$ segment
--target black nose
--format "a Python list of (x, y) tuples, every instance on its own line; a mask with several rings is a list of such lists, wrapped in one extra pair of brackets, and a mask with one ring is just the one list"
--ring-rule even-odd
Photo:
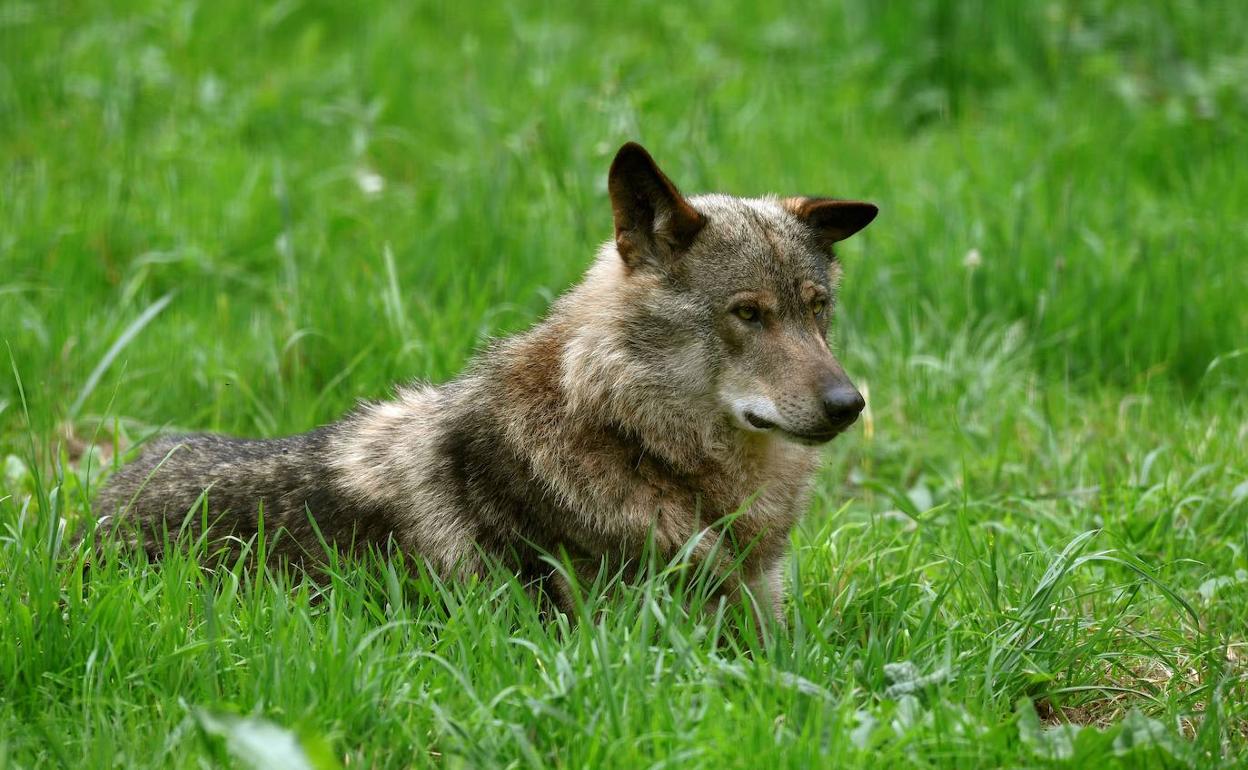
[(832, 424), (838, 427), (845, 427), (855, 421), (865, 406), (865, 401), (857, 389), (848, 383), (840, 382), (828, 386), (823, 393), (823, 404), (827, 417)]

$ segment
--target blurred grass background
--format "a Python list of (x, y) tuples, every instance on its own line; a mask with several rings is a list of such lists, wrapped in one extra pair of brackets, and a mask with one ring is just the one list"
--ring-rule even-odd
[[(0, 96), (3, 178), (0, 311), (18, 364), (49, 403), (71, 403), (82, 379), (131, 319), (168, 291), (178, 297), (86, 404), (100, 413), (115, 393), (118, 412), (163, 422), (169, 403), (198, 406), (196, 425), (254, 432), (289, 430), (332, 417), (359, 395), (375, 395), (397, 377), (449, 377), (483, 336), (521, 328), (582, 271), (594, 247), (611, 234), (604, 168), (622, 140), (641, 139), (688, 191), (819, 193), (872, 198), (884, 209), (879, 228), (847, 251), (846, 330), (893, 346), (940, 345), (970, 323), (1021, 321), (1036, 363), (1049, 378), (1136, 387), (1156, 378), (1192, 393), (1214, 359), (1244, 346), (1248, 330), (1240, 289), (1248, 285), (1248, 193), (1243, 151), (1248, 118), (1244, 14), (1237, 3), (887, 3), (570, 6), (498, 4), (5, 3)], [(302, 398), (320, 391), (369, 345), (375, 350), (321, 400)], [(394, 250), (393, 277), (382, 260), (386, 243)], [(964, 266), (972, 249), (983, 259), (978, 270)], [(395, 284), (401, 306), (384, 310)]]
[[(487, 338), (526, 328), (582, 271), (611, 230), (605, 168), (623, 140), (641, 140), (685, 192), (829, 194), (877, 201), (881, 218), (841, 250), (847, 273), (835, 331), (848, 371), (870, 396), (863, 429), (833, 446), (799, 550), (798, 607), (823, 636), (785, 665), (842, 695), (852, 709), (797, 736), (805, 751), (854, 729), (857, 709), (883, 696), (883, 664), (905, 658), (929, 670), (964, 649), (984, 688), (942, 690), (996, 737), (1022, 694), (1046, 697), (1086, 723), (1121, 718), (1120, 686), (1153, 697), (1136, 701), (1194, 736), (1197, 713), (1213, 713), (1192, 757), (1226, 762), (1243, 744), (1243, 711), (1217, 704), (1243, 682), (1210, 661), (1232, 662), (1248, 625), (1248, 460), (1248, 309), (1248, 11), (1234, 1), (718, 3), (403, 3), (0, 0), (0, 333), (30, 404), (22, 409), (16, 377), (0, 376), (0, 508), (9, 550), (27, 542), (17, 523), (37, 514), (81, 517), (91, 473), (76, 460), (98, 425), (135, 438), (158, 426), (268, 435), (307, 430), (409, 378), (449, 379)], [(0, 665), (0, 699), (20, 726), (54, 701), (69, 704), (42, 729), (74, 735), (69, 756), (98, 756), (74, 720), (78, 703), (98, 730), (112, 721), (75, 678), (131, 619), (121, 612), (95, 630), (60, 619), (55, 590), (41, 611), (64, 645), (36, 659), (37, 632)], [(1132, 570), (1100, 564), (1073, 577), (1056, 612), (1071, 621), (1070, 636), (1018, 652), (1010, 624), (1054, 556), (1086, 530), (1200, 607), (1200, 623)], [(722, 734), (670, 715), (674, 749), (743, 730), (763, 741), (768, 679), (736, 696), (753, 717), (723, 715)], [(115, 704), (171, 706), (170, 677), (138, 687), (117, 673)], [(921, 757), (1038, 758), (982, 736), (943, 755), (938, 738)], [(43, 578), (11, 550), (4, 557), (9, 602), (27, 603)], [(122, 753), (173, 730), (177, 716), (146, 724), (121, 716)], [(251, 703), (229, 679), (199, 692), (205, 700)], [(402, 766), (375, 743), (347, 741), (349, 755)], [(351, 721), (332, 709), (300, 717), (333, 734)], [(470, 680), (488, 664), (465, 648), (448, 656)], [(146, 571), (133, 586), (115, 574), (121, 596), (160, 590)], [(233, 631), (262, 657), (262, 633), (244, 623)], [(298, 716), (308, 694), (292, 693), (276, 713)], [(1154, 665), (1201, 671), (1154, 682)], [(41, 756), (18, 730), (15, 757)], [(1018, 654), (996, 679), (998, 651)], [(33, 475), (42, 466), (63, 501)], [(621, 741), (646, 725), (616, 725)], [(618, 754), (621, 767), (651, 754)]]

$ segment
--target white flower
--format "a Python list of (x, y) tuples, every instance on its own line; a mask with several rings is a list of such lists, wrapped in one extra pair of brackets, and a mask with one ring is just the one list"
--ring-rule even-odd
[(355, 173), (355, 181), (360, 190), (368, 197), (373, 197), (379, 194), (383, 191), (385, 184), (384, 178), (374, 171), (366, 167), (359, 167)]
[(984, 263), (980, 251), (976, 248), (971, 248), (966, 254), (962, 261), (962, 265), (969, 270), (973, 270), (979, 267)]

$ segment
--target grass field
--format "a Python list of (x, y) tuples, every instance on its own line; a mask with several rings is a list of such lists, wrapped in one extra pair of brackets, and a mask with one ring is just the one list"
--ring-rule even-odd
[[(0, 524), (0, 767), (970, 767), (974, 766), (1239, 767), (1248, 763), (1248, 15), (1241, 2), (893, 2), (680, 4), (402, 3), (0, 0)], [(624, 140), (640, 139), (686, 191), (825, 193), (879, 202), (878, 222), (842, 250), (847, 278), (834, 329), (845, 366), (869, 398), (866, 419), (827, 450), (810, 515), (795, 537), (787, 627), (747, 645), (729, 617), (685, 613), (686, 585), (659, 577), (586, 604), (587, 623), (548, 626), (510, 580), (447, 586), (379, 561), (341, 565), (325, 589), (279, 573), (206, 570), (192, 552), (154, 568), (127, 554), (83, 572), (83, 554), (62, 536), (87, 526), (90, 491), (133, 443), (159, 428), (270, 436), (310, 429), (407, 379), (449, 379), (488, 338), (525, 328), (582, 272), (611, 227), (604, 172)]]

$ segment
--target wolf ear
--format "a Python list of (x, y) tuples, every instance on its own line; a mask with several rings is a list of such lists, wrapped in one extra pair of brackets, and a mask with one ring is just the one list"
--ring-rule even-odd
[(853, 235), (871, 223), (878, 213), (878, 207), (871, 203), (815, 197), (793, 197), (782, 200), (783, 205), (800, 220), (815, 230), (821, 246), (826, 248)]
[(608, 189), (614, 215), (615, 239), (620, 256), (631, 268), (648, 257), (661, 260), (680, 250), (687, 248), (705, 223), (705, 217), (694, 209), (641, 145), (630, 141), (622, 146), (615, 157), (609, 170)]

